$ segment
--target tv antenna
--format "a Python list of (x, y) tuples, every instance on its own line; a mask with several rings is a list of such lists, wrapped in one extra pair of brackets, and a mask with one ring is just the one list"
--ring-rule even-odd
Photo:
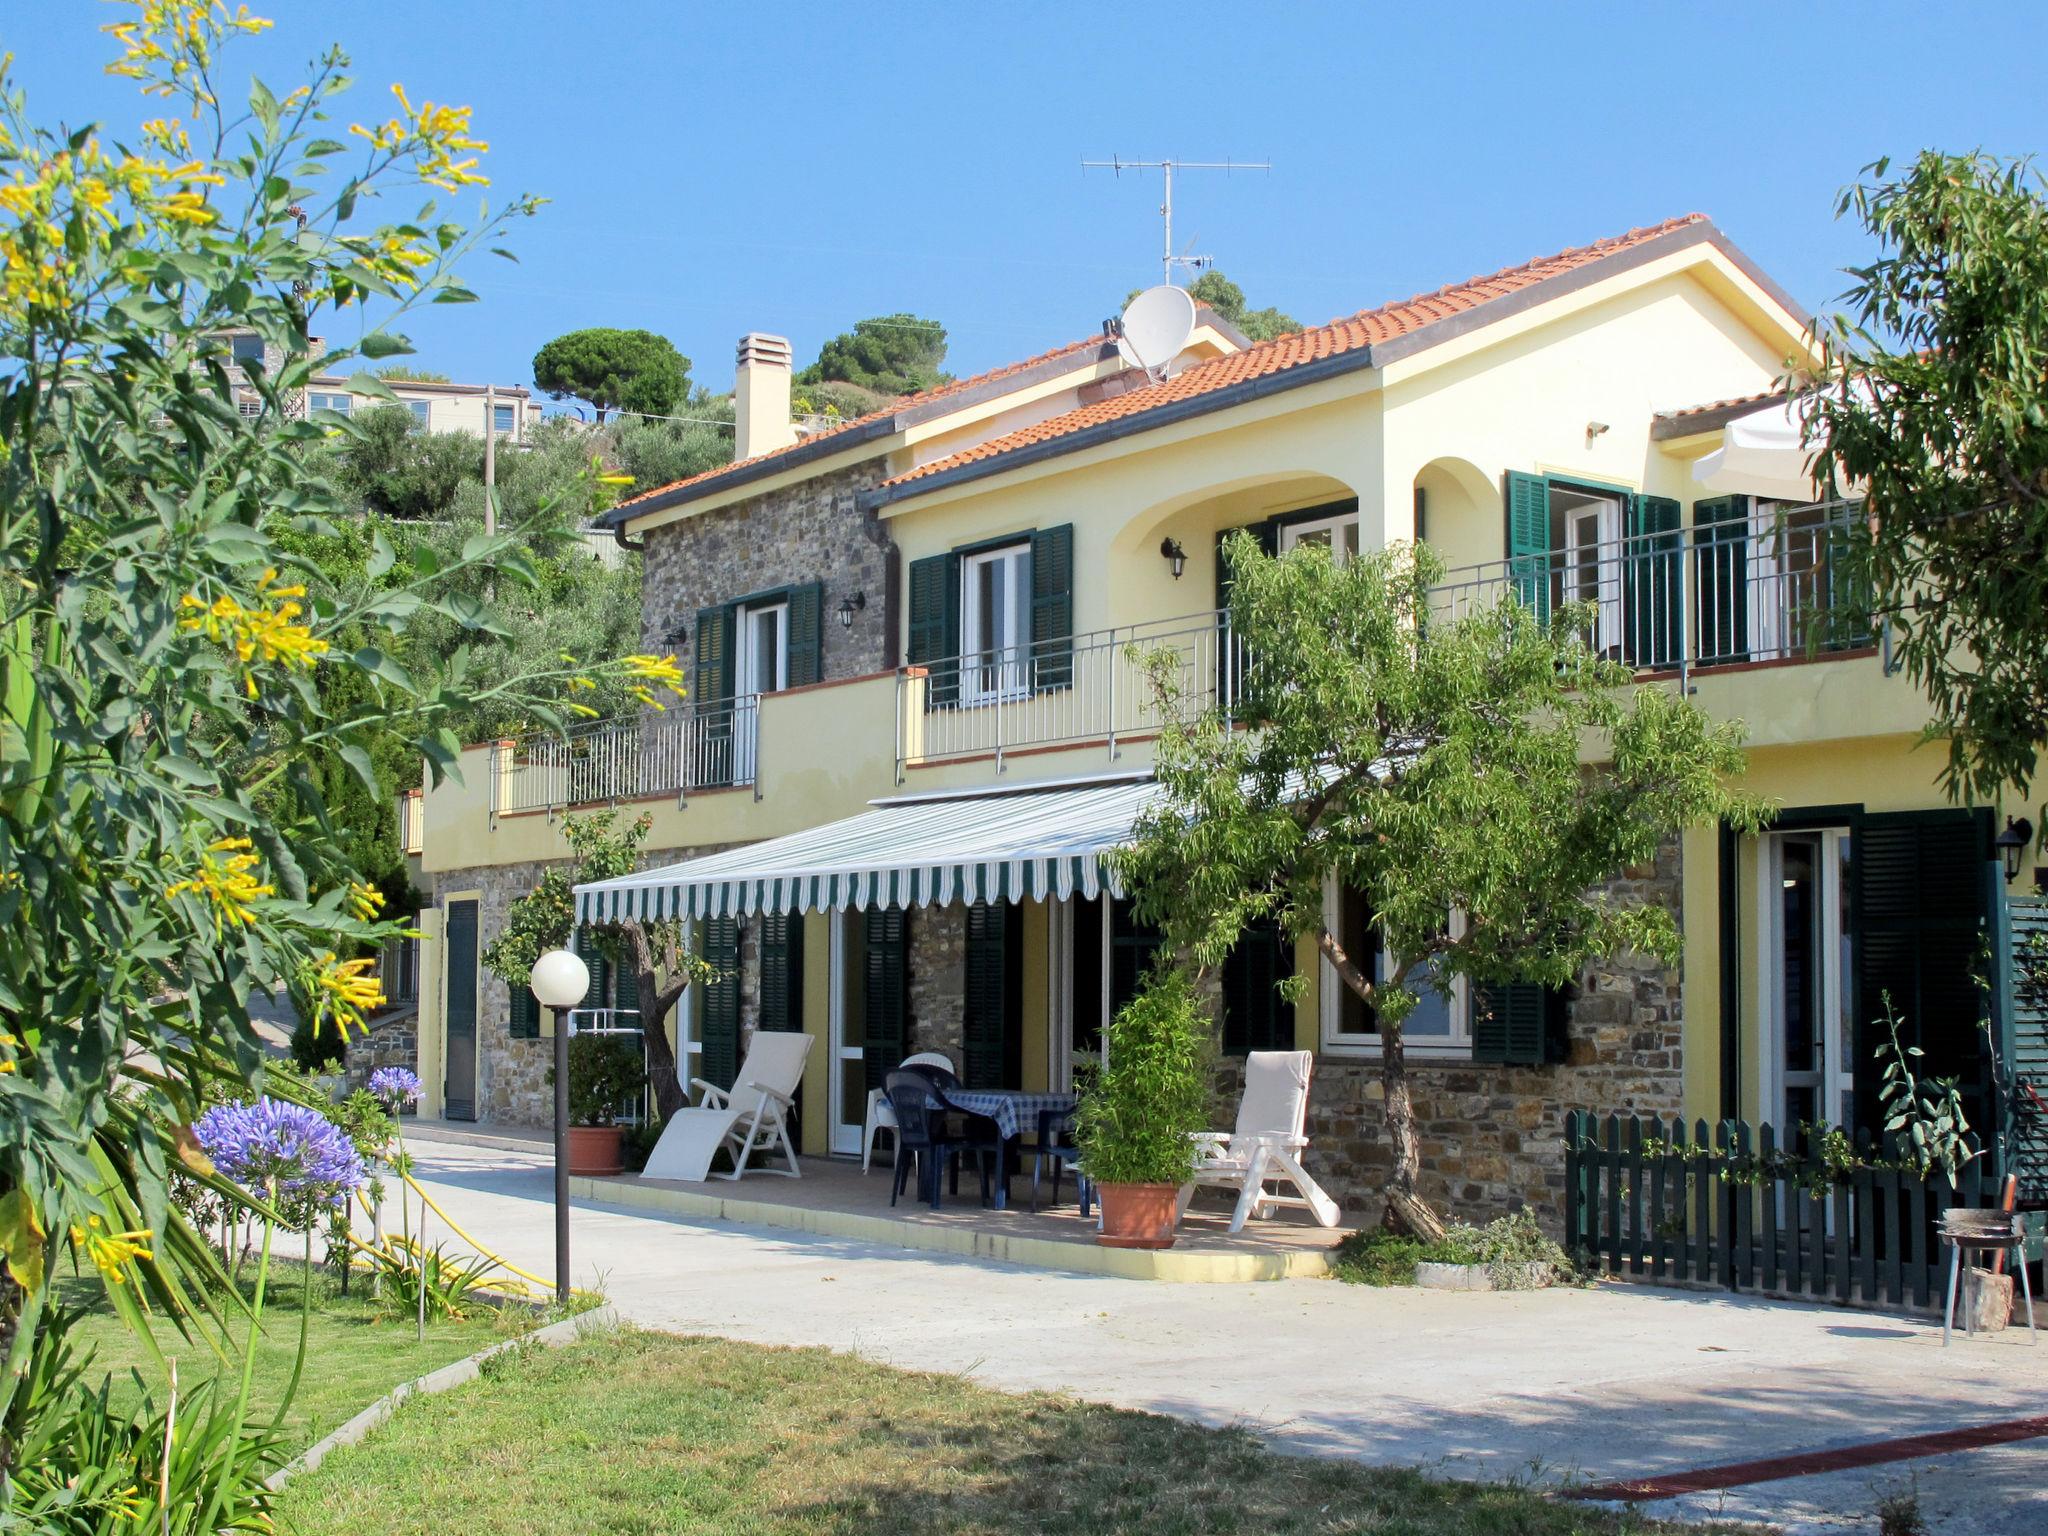
[(1190, 170), (1234, 172), (1239, 171), (1271, 171), (1270, 161), (1242, 162), (1230, 159), (1220, 162), (1198, 162), (1170, 158), (1158, 160), (1129, 160), (1114, 156), (1106, 160), (1083, 160), (1083, 169), (1107, 168), (1120, 177), (1125, 170), (1140, 172), (1156, 169), (1163, 173), (1164, 196), (1160, 211), (1164, 224), (1162, 258), (1164, 281), (1169, 285), (1175, 284), (1177, 268), (1195, 272), (1213, 265), (1211, 256), (1175, 252), (1173, 234), (1173, 189), (1175, 172)]

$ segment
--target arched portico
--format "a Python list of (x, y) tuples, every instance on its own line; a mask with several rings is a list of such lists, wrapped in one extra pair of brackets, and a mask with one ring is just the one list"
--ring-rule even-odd
[(1442, 456), (1424, 465), (1413, 478), (1417, 541), (1428, 543), (1448, 567), (1454, 569), (1503, 559), (1503, 511), (1499, 490), (1488, 476), (1468, 460)]

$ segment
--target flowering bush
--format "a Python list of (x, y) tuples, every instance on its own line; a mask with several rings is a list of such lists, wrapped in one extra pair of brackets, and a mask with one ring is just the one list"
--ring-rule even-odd
[(220, 1105), (204, 1114), (193, 1127), (198, 1141), (218, 1172), (266, 1198), (278, 1195), (297, 1195), (331, 1204), (365, 1182), (363, 1163), (340, 1129), (317, 1110), (264, 1097), (252, 1103)]
[(368, 1081), (368, 1092), (393, 1112), (416, 1103), (424, 1086), (415, 1072), (400, 1066), (389, 1066), (372, 1071)]

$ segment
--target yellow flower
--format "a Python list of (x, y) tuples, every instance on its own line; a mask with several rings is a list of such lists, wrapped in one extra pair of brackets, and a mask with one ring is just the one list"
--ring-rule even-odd
[(608, 474), (597, 477), (600, 484), (614, 486), (627, 486), (637, 483), (634, 476), (623, 474)]
[(572, 690), (595, 690), (597, 684), (589, 678), (578, 676), (572, 676), (567, 681), (567, 686)]
[[(186, 616), (179, 622), (185, 631), (202, 634), (216, 643), (231, 645), (244, 666), (258, 660), (296, 670), (310, 670), (330, 646), (299, 619), (305, 610), (298, 600), (306, 594), (303, 584), (277, 585), (278, 573), (273, 569), (265, 571), (258, 588), (264, 601), (278, 601), (275, 608), (247, 607), (225, 593), (208, 606), (198, 595), (188, 593), (180, 602)], [(251, 699), (259, 694), (252, 674), (244, 680)]]
[(116, 1285), (127, 1282), (127, 1266), (137, 1259), (153, 1260), (153, 1251), (149, 1245), (153, 1234), (147, 1229), (115, 1233), (107, 1229), (97, 1214), (89, 1216), (85, 1228), (71, 1225), (70, 1236), (74, 1247), (82, 1250), (105, 1278)]
[(572, 713), (582, 718), (593, 719), (600, 718), (600, 712), (592, 707), (578, 703), (571, 703), (568, 707)]
[(253, 903), (275, 894), (274, 886), (259, 882), (254, 872), (261, 863), (248, 838), (223, 838), (208, 846), (192, 876), (166, 888), (165, 896), (174, 898), (188, 892), (202, 897), (212, 904), (217, 937), (225, 926), (249, 926), (257, 919)]
[(359, 919), (366, 922), (373, 921), (378, 913), (386, 904), (386, 899), (381, 891), (370, 885), (360, 882), (351, 882), (349, 889), (349, 905)]
[(108, 74), (142, 81), (145, 94), (165, 96), (181, 90), (199, 102), (212, 102), (202, 82), (219, 43), (230, 34), (253, 35), (271, 27), (271, 21), (251, 16), (243, 6), (231, 12), (221, 0), (125, 0), (137, 13), (134, 19), (108, 24), (101, 28), (123, 45), (120, 57), (105, 67)]
[(624, 659), (624, 665), (628, 676), (642, 683), (665, 684), (680, 693), (684, 682), (683, 674), (677, 664), (675, 654), (656, 657), (650, 654), (630, 655)]
[(400, 106), (400, 114), (373, 128), (354, 123), (349, 131), (367, 140), (374, 149), (393, 155), (410, 153), (417, 157), (416, 172), (422, 181), (452, 192), (471, 185), (488, 185), (488, 178), (475, 171), (478, 160), (474, 154), (459, 160), (454, 157), (467, 151), (488, 151), (488, 144), (471, 136), (471, 108), (425, 103), (415, 110), (399, 83), (390, 87)]
[(326, 1018), (332, 1017), (342, 1037), (346, 1041), (350, 1025), (367, 1032), (364, 1014), (381, 1006), (386, 1001), (380, 982), (371, 972), (376, 962), (370, 956), (342, 962), (330, 950), (319, 957), (310, 985), (315, 1011), (315, 1033)]

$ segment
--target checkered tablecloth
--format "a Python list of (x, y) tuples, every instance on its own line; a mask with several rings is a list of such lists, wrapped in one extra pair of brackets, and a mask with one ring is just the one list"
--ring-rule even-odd
[(1047, 1110), (1066, 1111), (1074, 1108), (1077, 1101), (1075, 1094), (1003, 1090), (981, 1091), (949, 1088), (945, 1090), (945, 1098), (959, 1109), (994, 1120), (1003, 1138), (1015, 1138), (1027, 1131), (1035, 1135), (1039, 1114)]

